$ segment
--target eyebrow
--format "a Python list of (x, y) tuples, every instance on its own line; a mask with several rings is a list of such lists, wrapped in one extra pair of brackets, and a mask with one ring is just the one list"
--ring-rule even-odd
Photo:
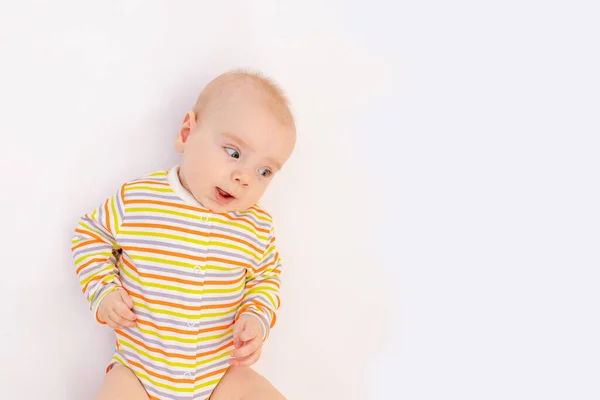
[(277, 170), (281, 170), (281, 165), (278, 161), (271, 158), (267, 158), (266, 160), (271, 164), (273, 164)]
[[(221, 134), (227, 138), (235, 142), (242, 147), (243, 147), (247, 148), (254, 152), (254, 149), (244, 141), (244, 140), (237, 136), (231, 133), (225, 132)], [(282, 167), (281, 163), (274, 159), (269, 157), (270, 158), (266, 158), (266, 161), (274, 165), (277, 170), (281, 170)]]
[(235, 142), (242, 147), (244, 147), (249, 149), (252, 151), (254, 151), (255, 150), (244, 141), (244, 140), (233, 134), (224, 132), (226, 133), (221, 134), (225, 137)]

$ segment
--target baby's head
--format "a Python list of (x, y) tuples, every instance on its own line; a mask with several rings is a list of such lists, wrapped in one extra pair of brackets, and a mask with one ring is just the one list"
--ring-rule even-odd
[(175, 149), (182, 154), (179, 177), (183, 185), (204, 207), (218, 213), (247, 209), (257, 203), (274, 177), (291, 155), (295, 144), (296, 134), (294, 121), (285, 99), (277, 87), (261, 76), (244, 72), (229, 72), (218, 77), (209, 83), (201, 93), (193, 110), (187, 113), (176, 138)]

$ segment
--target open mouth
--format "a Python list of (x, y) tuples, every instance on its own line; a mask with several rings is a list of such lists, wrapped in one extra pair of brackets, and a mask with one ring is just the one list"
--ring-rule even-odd
[(229, 203), (235, 199), (235, 197), (227, 192), (218, 187), (216, 187), (215, 191), (216, 195), (216, 199), (219, 203), (224, 204), (224, 205)]

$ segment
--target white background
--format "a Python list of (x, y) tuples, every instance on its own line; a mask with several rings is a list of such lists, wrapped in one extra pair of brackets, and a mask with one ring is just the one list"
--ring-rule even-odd
[(257, 367), (291, 400), (309, 399), (503, 399), (600, 399), (600, 224), (600, 103), (599, 6), (594, 1), (368, 1), (299, 1), (10, 1), (0, 2), (0, 142), (1, 166), (0, 393), (2, 398), (65, 400), (91, 399), (102, 379), (114, 343), (110, 329), (96, 325), (77, 284), (69, 248), (72, 231), (79, 216), (93, 208), (124, 181), (177, 163), (172, 144), (179, 124), (207, 80), (233, 67), (256, 68), (276, 79), (291, 99), (300, 135), (295, 155), (264, 198), (264, 205), (275, 215), (285, 266), (281, 315)]

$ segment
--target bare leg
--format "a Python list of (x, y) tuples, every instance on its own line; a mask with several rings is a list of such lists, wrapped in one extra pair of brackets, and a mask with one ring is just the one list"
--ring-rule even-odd
[(210, 398), (212, 400), (286, 400), (284, 396), (265, 378), (253, 370), (249, 367), (239, 367), (231, 366), (228, 370), (217, 386)]
[(120, 365), (114, 365), (106, 375), (103, 383), (95, 400), (148, 400), (149, 397), (141, 384), (133, 372), (129, 369)]

